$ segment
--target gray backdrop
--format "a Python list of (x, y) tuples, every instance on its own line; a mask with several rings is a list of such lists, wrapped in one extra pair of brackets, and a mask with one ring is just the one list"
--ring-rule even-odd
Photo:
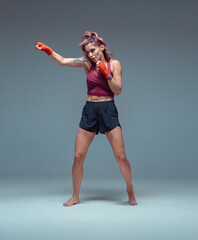
[[(198, 1), (166, 0), (106, 1), (102, 0), (98, 1), (89, 0), (77, 1), (58, 0), (54, 1), (1, 0), (0, 15), (0, 67), (0, 158), (1, 164), (0, 175), (17, 174), (64, 174), (71, 175), (74, 153), (75, 138), (83, 107), (87, 97), (86, 76), (83, 69), (57, 66), (44, 52), (35, 51), (34, 46), (37, 41), (45, 43), (58, 53), (65, 57), (78, 57), (83, 56), (79, 46), (82, 36), (86, 30), (95, 31), (106, 41), (109, 48), (121, 63), (123, 72), (123, 89), (121, 95), (115, 97), (115, 103), (118, 109), (120, 122), (122, 126), (125, 145), (126, 154), (131, 164), (133, 175), (190, 176), (197, 176), (198, 169), (197, 154), (198, 133), (197, 124), (198, 120), (197, 105), (197, 69), (198, 51), (197, 14)], [(120, 173), (110, 145), (105, 135), (97, 135), (91, 145), (84, 164), (84, 173), (88, 175), (116, 175)]]

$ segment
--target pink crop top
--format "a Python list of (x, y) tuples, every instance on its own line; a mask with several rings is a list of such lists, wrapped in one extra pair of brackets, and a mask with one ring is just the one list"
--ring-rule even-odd
[[(87, 75), (86, 82), (87, 80), (87, 93), (88, 95), (103, 96), (114, 96), (114, 94), (110, 88), (107, 81), (105, 77), (102, 73), (97, 72), (94, 65), (92, 65), (90, 70)], [(113, 77), (110, 66), (110, 62), (111, 61), (107, 62), (107, 67)]]

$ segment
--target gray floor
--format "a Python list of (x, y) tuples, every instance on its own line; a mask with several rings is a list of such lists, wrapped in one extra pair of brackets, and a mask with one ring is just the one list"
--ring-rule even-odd
[(80, 204), (68, 208), (62, 206), (62, 203), (70, 198), (72, 193), (72, 181), (71, 177), (50, 176), (46, 177), (30, 176), (9, 176), (0, 178), (0, 240), (25, 239), (45, 239), (49, 240), (54, 239), (127, 239), (141, 240), (146, 239), (169, 239), (179, 240), (186, 239), (191, 240), (198, 239), (198, 233), (197, 229), (198, 223), (198, 178), (186, 177), (133, 177), (133, 183), (138, 204), (137, 206), (133, 206), (129, 205), (126, 191), (125, 183), (121, 176), (108, 178), (103, 176), (94, 177), (88, 176), (84, 176), (81, 187), (80, 196)]

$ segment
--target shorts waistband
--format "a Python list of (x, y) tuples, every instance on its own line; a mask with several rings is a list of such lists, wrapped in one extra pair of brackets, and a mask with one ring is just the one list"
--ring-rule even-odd
[(114, 103), (114, 100), (110, 100), (106, 101), (100, 101), (96, 102), (90, 101), (86, 101), (86, 104), (93, 104), (91, 105), (95, 104), (98, 104), (99, 106), (99, 104), (112, 103), (110, 102)]

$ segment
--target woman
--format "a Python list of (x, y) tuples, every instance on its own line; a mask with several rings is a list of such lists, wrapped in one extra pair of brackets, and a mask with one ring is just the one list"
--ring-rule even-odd
[(122, 70), (119, 60), (111, 59), (110, 56), (114, 57), (112, 53), (107, 51), (107, 46), (103, 39), (98, 37), (97, 33), (93, 32), (85, 32), (82, 38), (81, 49), (84, 53), (84, 57), (78, 58), (65, 58), (55, 52), (49, 47), (39, 42), (36, 43), (36, 50), (40, 50), (46, 52), (54, 62), (61, 66), (76, 67), (83, 67), (87, 75), (86, 82), (87, 80), (88, 97), (83, 109), (81, 119), (76, 137), (75, 146), (75, 152), (74, 161), (72, 169), (73, 185), (73, 196), (68, 201), (63, 204), (65, 206), (71, 206), (79, 203), (79, 195), (80, 187), (83, 175), (83, 165), (86, 155), (88, 149), (95, 136), (99, 133), (105, 134), (112, 147), (117, 163), (119, 164), (120, 170), (126, 182), (129, 200), (129, 204), (133, 205), (137, 205), (133, 189), (130, 164), (126, 157), (122, 132), (120, 123), (119, 122), (117, 109), (114, 102), (114, 93), (117, 97), (121, 93), (122, 85)]

